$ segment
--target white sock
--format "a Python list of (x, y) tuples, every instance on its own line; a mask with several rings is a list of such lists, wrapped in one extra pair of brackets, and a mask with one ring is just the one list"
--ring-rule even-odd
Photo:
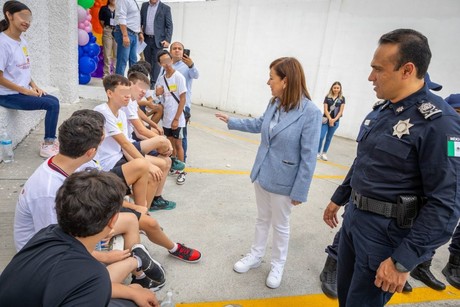
[(142, 261), (138, 256), (134, 255), (132, 256), (137, 260), (138, 264), (138, 269), (142, 267)]
[(173, 248), (169, 250), (169, 252), (174, 253), (176, 251), (177, 251), (178, 246), (177, 243), (174, 243), (174, 247)]

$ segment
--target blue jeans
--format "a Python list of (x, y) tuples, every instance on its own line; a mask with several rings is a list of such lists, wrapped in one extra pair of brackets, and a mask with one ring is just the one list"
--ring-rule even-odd
[(131, 66), (137, 62), (137, 35), (129, 30), (128, 33), (128, 37), (131, 44), (127, 47), (123, 47), (123, 40), (122, 33), (118, 25), (113, 31), (113, 35), (115, 40), (117, 44), (117, 61), (115, 73), (120, 75), (124, 75), (128, 61), (129, 59), (129, 66)]
[(47, 142), (56, 139), (56, 131), (60, 107), (59, 100), (55, 97), (51, 95), (44, 95), (41, 97), (30, 96), (21, 94), (12, 94), (10, 95), (0, 95), (0, 106), (10, 109), (23, 110), (46, 110), (45, 123), (45, 134), (44, 138)]
[(318, 150), (318, 153), (321, 153), (321, 150), (325, 136), (326, 136), (325, 144), (324, 145), (323, 152), (327, 152), (331, 142), (333, 136), (335, 132), (339, 126), (339, 121), (338, 121), (336, 122), (335, 122), (333, 127), (330, 127), (328, 123), (322, 124), (321, 130), (320, 139)]

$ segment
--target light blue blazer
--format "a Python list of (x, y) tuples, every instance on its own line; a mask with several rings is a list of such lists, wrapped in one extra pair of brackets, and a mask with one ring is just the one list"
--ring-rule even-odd
[(305, 202), (314, 172), (316, 164), (316, 157), (319, 141), (322, 113), (311, 101), (304, 97), (298, 107), (288, 112), (273, 129), (269, 134), (270, 122), (279, 104), (278, 100), (269, 104), (264, 114), (259, 118), (240, 119), (234, 118), (229, 118), (227, 126), (231, 129), (254, 133), (261, 133), (261, 141), (250, 177), (252, 182), (257, 181), (268, 192), (289, 196), (292, 200)]

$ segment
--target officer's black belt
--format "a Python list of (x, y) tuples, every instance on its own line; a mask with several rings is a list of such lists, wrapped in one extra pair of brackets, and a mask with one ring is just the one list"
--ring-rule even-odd
[(351, 196), (354, 203), (358, 209), (382, 215), (388, 218), (398, 218), (397, 211), (398, 204), (378, 200), (367, 197), (360, 194), (353, 190), (352, 191)]

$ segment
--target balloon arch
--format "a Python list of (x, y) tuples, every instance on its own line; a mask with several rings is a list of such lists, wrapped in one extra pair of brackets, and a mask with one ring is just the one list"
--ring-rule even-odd
[(102, 34), (103, 30), (98, 18), (99, 11), (102, 5), (106, 5), (107, 0), (77, 0), (78, 2), (77, 12), (78, 16), (78, 50), (79, 84), (86, 84), (90, 82), (91, 77), (103, 78), (103, 64)]

